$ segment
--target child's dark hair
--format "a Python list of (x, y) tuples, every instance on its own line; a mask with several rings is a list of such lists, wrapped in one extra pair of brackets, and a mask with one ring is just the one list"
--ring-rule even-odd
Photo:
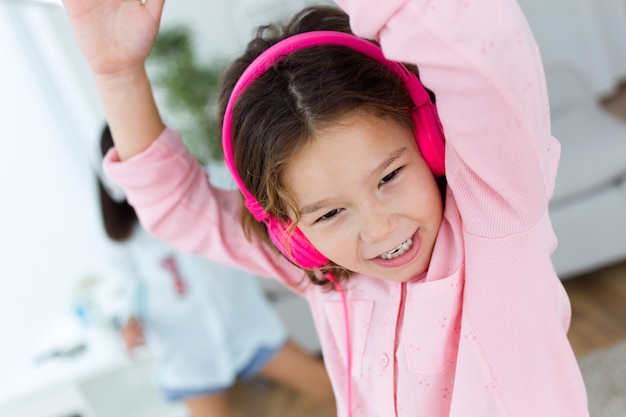
[[(271, 67), (242, 93), (233, 109), (232, 135), (235, 165), (244, 184), (269, 215), (284, 221), (289, 220), (289, 213), (299, 213), (294, 200), (285, 187), (282, 176), (287, 165), (304, 146), (312, 141), (317, 132), (333, 124), (350, 113), (358, 111), (376, 116), (390, 118), (414, 132), (410, 111), (412, 102), (403, 82), (383, 65), (357, 51), (343, 46), (325, 45), (299, 50), (285, 57)], [(225, 72), (219, 101), (222, 119), (233, 88), (241, 75), (254, 59), (271, 46), (288, 37), (309, 31), (328, 30), (351, 33), (348, 16), (340, 9), (324, 6), (315, 6), (304, 9), (284, 25), (268, 25), (259, 28), (256, 38), (249, 43), (246, 50)], [(270, 242), (265, 225), (257, 221), (244, 209), (241, 220), (248, 236), (252, 233)], [(330, 264), (336, 279), (346, 278), (350, 272)], [(312, 281), (319, 284), (327, 283), (314, 271), (307, 271)]]
[[(102, 218), (104, 227), (107, 234), (110, 239), (120, 242), (125, 241), (130, 238), (137, 223), (138, 219), (134, 209), (126, 200), (119, 202), (115, 201), (109, 194), (100, 179), (98, 177), (98, 185)], [(114, 145), (109, 127), (106, 125), (101, 133), (100, 144), (101, 155), (104, 156)]]

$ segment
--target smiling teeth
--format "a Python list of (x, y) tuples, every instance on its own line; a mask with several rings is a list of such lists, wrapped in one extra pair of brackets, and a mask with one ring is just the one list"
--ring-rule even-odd
[(403, 254), (412, 247), (413, 241), (411, 237), (404, 242), (402, 243), (392, 250), (384, 253), (379, 257), (386, 260), (388, 260), (393, 259), (402, 255)]

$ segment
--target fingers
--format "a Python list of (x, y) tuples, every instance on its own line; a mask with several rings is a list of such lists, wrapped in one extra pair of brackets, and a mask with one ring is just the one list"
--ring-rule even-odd
[(163, 9), (165, 0), (143, 0), (142, 2), (146, 8), (147, 8), (150, 13), (151, 14), (160, 20), (160, 18), (162, 14)]
[(122, 329), (122, 335), (126, 344), (130, 348), (135, 348), (141, 346), (145, 343), (143, 331), (142, 327), (139, 321), (135, 318), (130, 318), (127, 322)]

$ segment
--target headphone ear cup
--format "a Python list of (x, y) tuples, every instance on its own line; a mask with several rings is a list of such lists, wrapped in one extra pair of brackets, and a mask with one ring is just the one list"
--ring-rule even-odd
[(330, 261), (314, 247), (298, 227), (289, 232), (292, 223), (284, 224), (274, 217), (270, 216), (265, 222), (268, 234), (273, 244), (280, 252), (284, 256), (295, 265), (305, 269), (319, 269), (327, 264)]
[(438, 116), (435, 104), (429, 101), (411, 111), (415, 128), (416, 141), (423, 158), (433, 173), (436, 177), (445, 175), (445, 139), (442, 126)]

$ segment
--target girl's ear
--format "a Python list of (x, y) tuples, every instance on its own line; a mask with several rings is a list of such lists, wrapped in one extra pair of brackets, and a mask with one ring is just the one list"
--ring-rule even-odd
[(296, 227), (292, 228), (292, 222), (285, 224), (276, 218), (270, 216), (265, 222), (270, 239), (280, 253), (297, 266), (303, 269), (318, 269), (328, 264), (329, 260), (316, 249), (305, 236), (300, 229)]
[(419, 106), (412, 110), (412, 116), (415, 132), (415, 138), (419, 149), (422, 156), (432, 172), (437, 177), (445, 175), (445, 139), (442, 126), (440, 122), (435, 104), (430, 101)]

